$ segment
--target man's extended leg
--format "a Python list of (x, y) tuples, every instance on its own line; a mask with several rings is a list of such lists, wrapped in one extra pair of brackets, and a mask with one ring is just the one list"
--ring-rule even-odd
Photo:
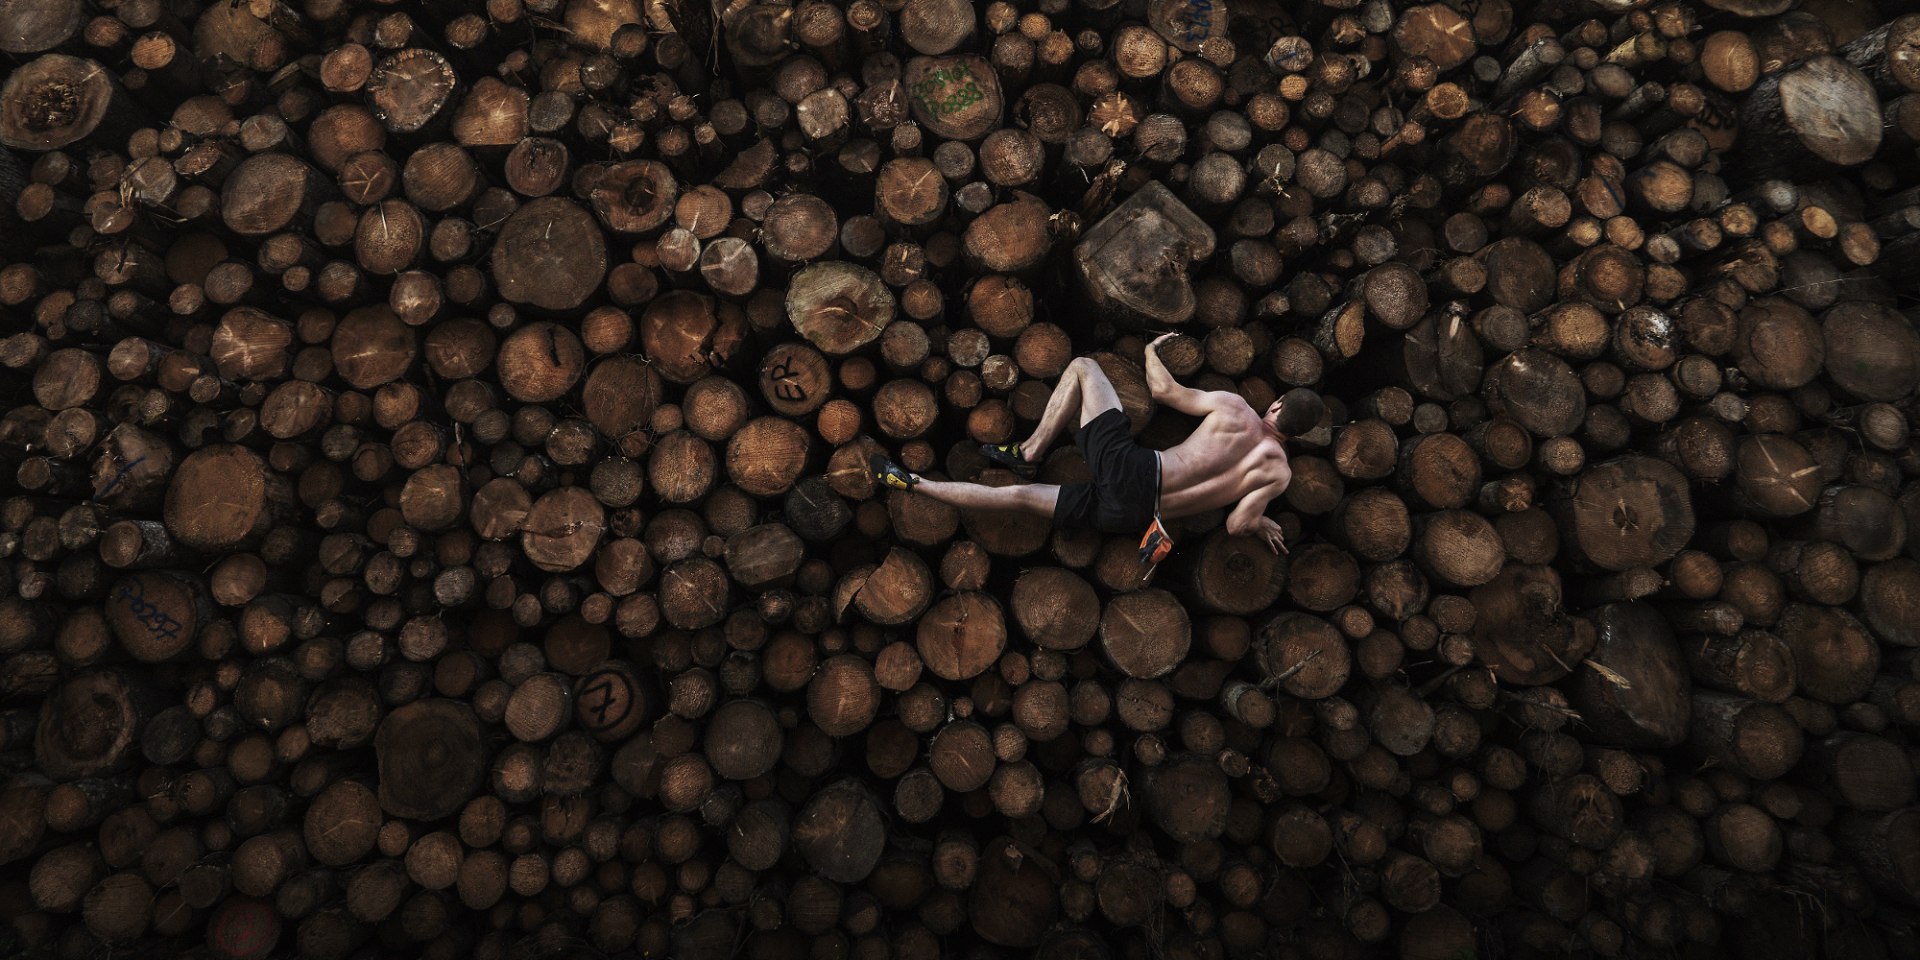
[(994, 487), (974, 483), (939, 481), (922, 478), (912, 487), (915, 492), (926, 494), (934, 499), (962, 509), (1012, 510), (1049, 518), (1053, 516), (1060, 488), (1053, 484), (1022, 484)]
[(1052, 484), (1027, 484), (996, 487), (973, 483), (930, 480), (912, 473), (882, 454), (875, 453), (870, 460), (869, 467), (877, 483), (883, 488), (923, 493), (938, 501), (964, 509), (1009, 510), (1024, 512), (1047, 518), (1053, 517), (1062, 487)]
[(1088, 357), (1080, 357), (1071, 362), (1055, 387), (1039, 423), (1031, 437), (1020, 445), (1022, 455), (1029, 461), (1037, 461), (1070, 425), (1081, 427), (1108, 409), (1118, 409), (1121, 405), (1116, 392), (1096, 361)]

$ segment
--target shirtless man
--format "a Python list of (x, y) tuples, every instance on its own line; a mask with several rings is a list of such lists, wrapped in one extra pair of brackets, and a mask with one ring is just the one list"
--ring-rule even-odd
[(917, 491), (960, 508), (1018, 510), (1050, 518), (1055, 526), (1129, 535), (1143, 533), (1142, 557), (1157, 561), (1167, 550), (1153, 548), (1155, 534), (1171, 548), (1159, 521), (1193, 515), (1234, 504), (1225, 524), (1229, 534), (1257, 535), (1277, 553), (1286, 550), (1279, 526), (1264, 514), (1267, 504), (1286, 490), (1292, 478), (1284, 441), (1316, 427), (1325, 412), (1320, 398), (1308, 389), (1291, 390), (1260, 414), (1235, 392), (1197, 390), (1179, 384), (1160, 360), (1157, 349), (1171, 334), (1155, 339), (1146, 351), (1146, 374), (1153, 399), (1178, 411), (1205, 419), (1185, 441), (1162, 453), (1140, 446), (1129, 436), (1129, 425), (1116, 392), (1094, 360), (1076, 358), (1061, 377), (1033, 434), (1022, 443), (984, 446), (985, 455), (1029, 479), (1037, 473), (1039, 461), (1072, 421), (1078, 425), (1076, 441), (1085, 453), (1093, 482), (1067, 485), (1030, 484), (999, 487), (924, 479), (879, 456), (873, 460), (876, 479), (890, 488)]

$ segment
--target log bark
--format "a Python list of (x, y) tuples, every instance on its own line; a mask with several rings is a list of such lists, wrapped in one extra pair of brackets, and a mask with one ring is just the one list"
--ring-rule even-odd
[(1655, 748), (1679, 745), (1685, 740), (1691, 714), (1690, 703), (1691, 684), (1679, 646), (1668, 625), (1652, 607), (1642, 604), (1610, 604), (1591, 614), (1596, 640), (1575, 675), (1569, 699), (1598, 738), (1618, 746)]

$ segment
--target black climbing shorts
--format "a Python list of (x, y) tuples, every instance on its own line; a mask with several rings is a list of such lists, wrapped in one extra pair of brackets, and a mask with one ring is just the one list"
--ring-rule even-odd
[(1103, 533), (1139, 535), (1156, 517), (1160, 482), (1160, 464), (1157, 452), (1137, 444), (1129, 434), (1129, 420), (1119, 408), (1105, 410), (1078, 430), (1075, 440), (1084, 454), (1094, 481), (1061, 486), (1052, 520), (1055, 527), (1070, 529), (1092, 529)]

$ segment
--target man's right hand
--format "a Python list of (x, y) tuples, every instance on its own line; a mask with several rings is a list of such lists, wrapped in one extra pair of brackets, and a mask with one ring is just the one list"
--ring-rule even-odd
[(1149, 343), (1148, 349), (1156, 352), (1161, 343), (1171, 338), (1180, 335), (1176, 332), (1169, 332), (1161, 335)]

